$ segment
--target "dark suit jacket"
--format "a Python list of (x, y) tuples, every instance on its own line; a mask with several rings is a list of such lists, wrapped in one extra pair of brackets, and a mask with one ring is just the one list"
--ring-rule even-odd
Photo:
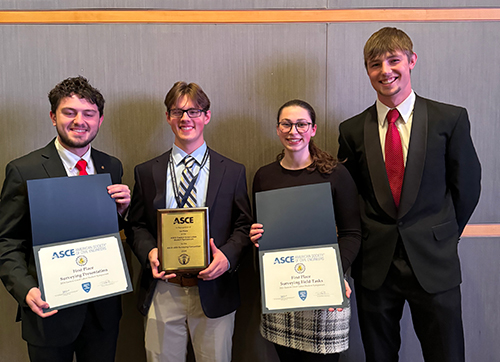
[[(0, 199), (0, 276), (7, 289), (19, 303), (23, 338), (30, 344), (41, 346), (62, 346), (73, 342), (77, 337), (83, 324), (87, 308), (92, 304), (102, 328), (116, 330), (121, 316), (121, 300), (119, 296), (60, 310), (53, 316), (43, 319), (32, 312), (25, 302), (25, 298), (29, 290), (34, 287), (38, 287), (38, 283), (32, 248), (32, 240), (26, 180), (54, 177), (63, 177), (67, 175), (62, 162), (55, 147), (54, 140), (45, 147), (13, 161), (6, 166), (6, 175)], [(92, 148), (92, 157), (97, 173), (111, 173), (112, 183), (121, 183), (122, 166), (119, 160)]]
[[(206, 205), (209, 209), (210, 237), (214, 239), (215, 244), (225, 255), (230, 263), (230, 270), (214, 280), (210, 281), (199, 280), (198, 285), (202, 307), (207, 317), (214, 318), (226, 315), (236, 310), (240, 303), (238, 280), (236, 273), (243, 250), (251, 244), (248, 234), (252, 219), (247, 191), (245, 169), (243, 165), (234, 162), (210, 149), (210, 168), (206, 201)], [(166, 185), (167, 167), (170, 157), (171, 149), (160, 156), (137, 166), (135, 170), (135, 183), (128, 220), (130, 228), (126, 233), (128, 242), (138, 258), (143, 268), (138, 309), (146, 316), (150, 306), (157, 280), (153, 278), (148, 257), (149, 252), (157, 246), (157, 209), (164, 209), (166, 205)]]
[(414, 110), (412, 127), (399, 211), (395, 206), (390, 190), (378, 134), (377, 114), (375, 105), (340, 125), (339, 148), (339, 160), (347, 159), (345, 164), (356, 182), (360, 196), (363, 235), (361, 251), (353, 268), (353, 274), (364, 287), (373, 290), (379, 288), (385, 279), (392, 261), (397, 241), (401, 238), (416, 277), (426, 292), (435, 293), (460, 285), (461, 280), (460, 265), (457, 252), (458, 240), (478, 201), (480, 192), (481, 167), (470, 136), (470, 126), (466, 109), (425, 99), (417, 96)]

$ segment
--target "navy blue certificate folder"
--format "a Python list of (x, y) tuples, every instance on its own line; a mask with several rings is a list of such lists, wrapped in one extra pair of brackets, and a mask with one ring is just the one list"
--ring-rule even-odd
[(329, 245), (337, 243), (337, 236), (332, 197), (330, 183), (320, 183), (260, 192), (256, 193), (255, 197), (257, 222), (264, 225), (264, 234), (258, 242), (260, 251), (294, 248), (315, 245)]
[(110, 174), (99, 174), (86, 176), (51, 178), (32, 180), (27, 181), (31, 220), (33, 242), (34, 246), (117, 233), (119, 232), (117, 213), (115, 202), (107, 192), (107, 186), (112, 184)]

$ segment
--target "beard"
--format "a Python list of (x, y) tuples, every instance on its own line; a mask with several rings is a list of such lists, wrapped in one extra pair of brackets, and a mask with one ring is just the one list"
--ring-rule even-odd
[(75, 148), (73, 149), (83, 148), (87, 147), (95, 138), (97, 136), (98, 130), (92, 133), (89, 133), (87, 138), (72, 138), (65, 132), (60, 131), (57, 127), (57, 131), (61, 144), (67, 147), (68, 148)]

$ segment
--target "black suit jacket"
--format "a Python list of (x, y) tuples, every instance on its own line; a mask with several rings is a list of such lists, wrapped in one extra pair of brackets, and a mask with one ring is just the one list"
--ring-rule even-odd
[[(121, 314), (121, 300), (119, 296), (108, 298), (95, 302), (63, 309), (53, 316), (43, 319), (32, 312), (25, 302), (25, 298), (29, 290), (34, 287), (38, 287), (37, 277), (32, 248), (32, 237), (26, 180), (39, 179), (54, 177), (63, 177), (67, 175), (62, 162), (55, 147), (54, 140), (45, 147), (20, 158), (10, 162), (6, 168), (6, 176), (2, 190), (0, 202), (0, 276), (7, 289), (19, 303), (19, 311), (22, 322), (22, 336), (30, 344), (41, 346), (62, 346), (73, 342), (77, 337), (83, 324), (87, 308), (92, 307), (95, 311), (102, 328), (116, 330)], [(97, 173), (111, 173), (112, 183), (121, 183), (122, 166), (119, 160), (93, 148), (91, 153), (95, 168)]]
[(470, 136), (470, 125), (466, 109), (425, 99), (417, 96), (414, 110), (412, 127), (399, 210), (395, 206), (388, 181), (379, 138), (376, 105), (340, 124), (339, 147), (338, 159), (347, 160), (345, 164), (356, 182), (360, 196), (363, 235), (361, 251), (353, 268), (353, 274), (364, 287), (373, 290), (379, 288), (385, 279), (392, 261), (397, 241), (401, 238), (416, 277), (426, 292), (435, 293), (460, 285), (461, 280), (460, 265), (457, 250), (459, 238), (479, 199), (480, 191), (481, 167)]
[[(209, 149), (210, 161), (210, 168), (206, 201), (206, 205), (209, 209), (210, 237), (214, 239), (215, 244), (225, 255), (230, 263), (230, 270), (214, 280), (210, 281), (199, 280), (198, 285), (202, 307), (207, 317), (214, 318), (226, 315), (236, 310), (240, 303), (238, 279), (235, 273), (244, 249), (251, 244), (248, 234), (252, 220), (247, 190), (244, 166), (233, 161)], [(148, 257), (149, 252), (157, 246), (157, 209), (164, 209), (166, 205), (166, 185), (167, 167), (170, 157), (171, 149), (160, 156), (137, 166), (135, 170), (135, 183), (128, 220), (130, 227), (126, 233), (128, 242), (138, 258), (143, 268), (138, 309), (146, 316), (150, 306), (157, 280), (153, 278)]]

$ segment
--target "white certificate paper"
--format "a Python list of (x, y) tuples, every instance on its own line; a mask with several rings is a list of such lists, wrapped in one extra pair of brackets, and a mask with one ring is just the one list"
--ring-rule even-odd
[(61, 243), (44, 245), (35, 248), (40, 286), (43, 299), (50, 305), (50, 310), (63, 308), (131, 291), (130, 279), (118, 233), (111, 235)]
[(345, 307), (347, 303), (345, 295), (345, 288), (343, 274), (339, 267), (340, 263), (338, 244), (307, 248), (285, 249), (261, 252), (261, 270), (263, 313), (268, 313), (312, 309), (326, 309), (330, 307)]

